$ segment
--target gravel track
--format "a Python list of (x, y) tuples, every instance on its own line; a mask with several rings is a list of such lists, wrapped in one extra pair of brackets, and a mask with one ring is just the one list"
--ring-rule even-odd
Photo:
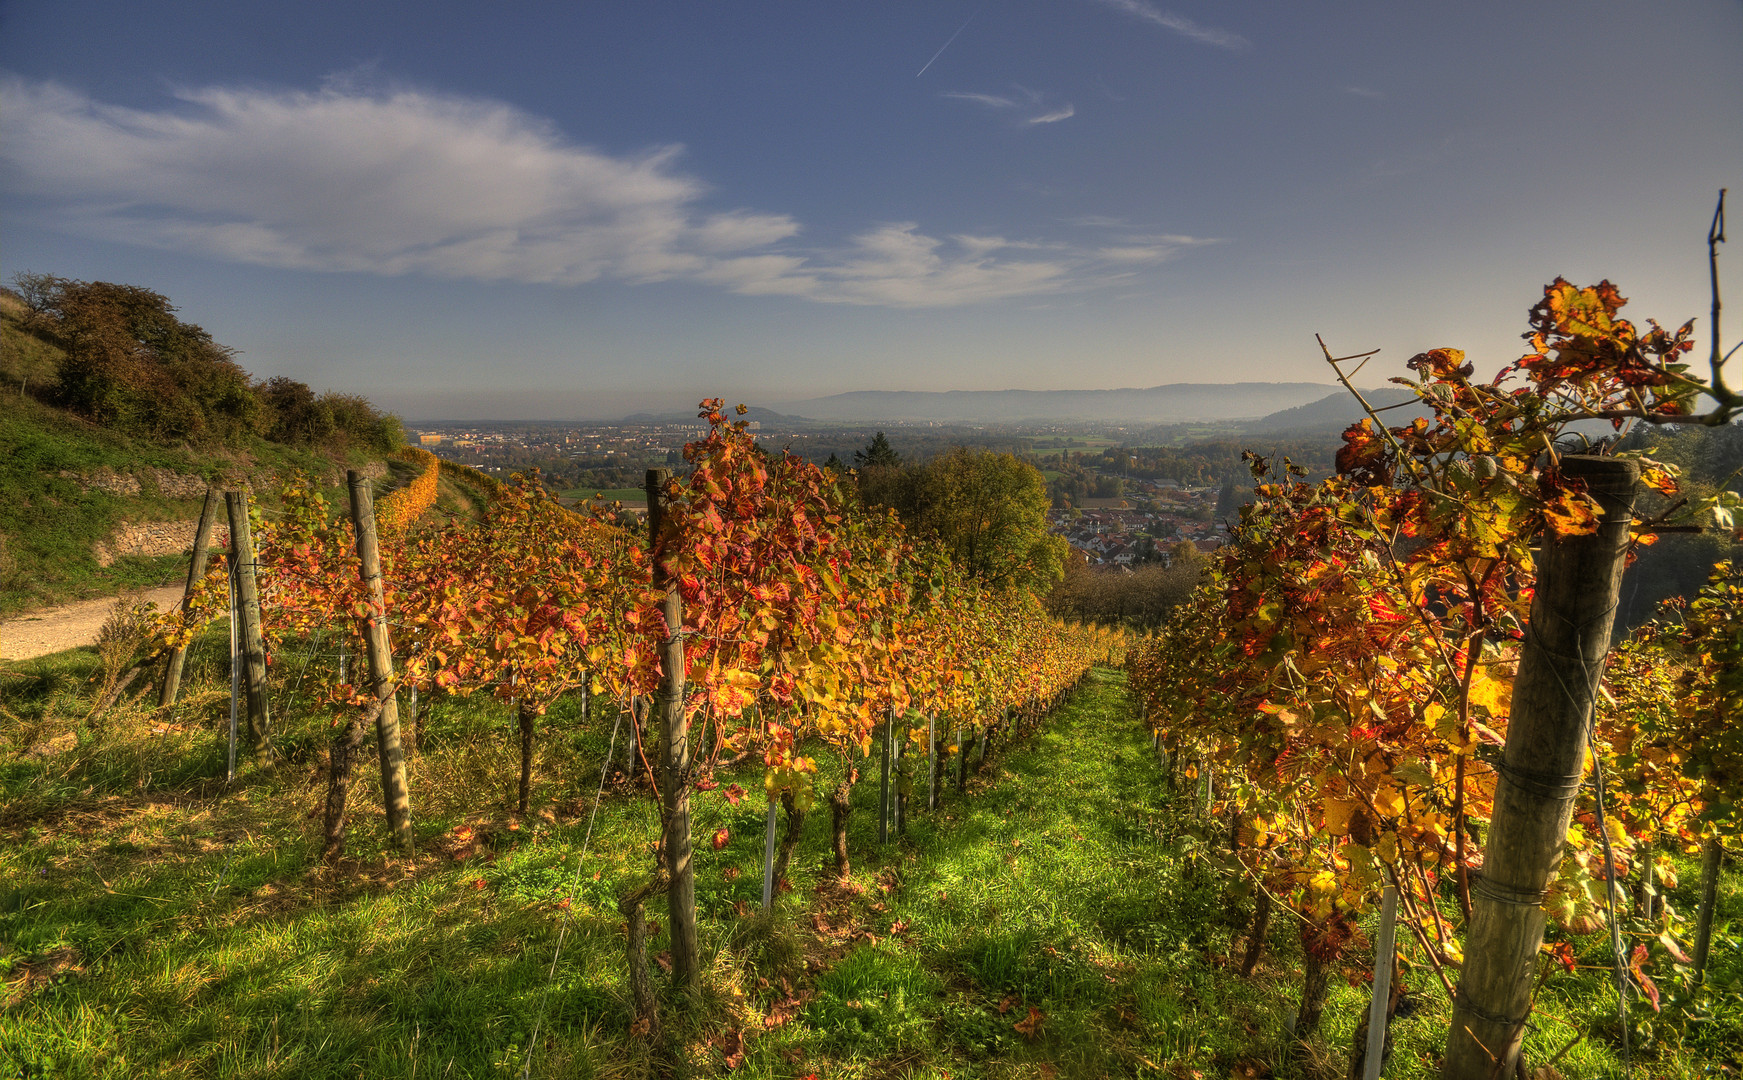
[[(107, 597), (42, 609), (0, 621), (0, 660), (25, 660), (95, 643), (99, 631), (113, 610), (116, 597)], [(144, 590), (137, 594), (142, 600), (155, 603), (159, 611), (167, 611), (180, 602), (185, 587), (177, 585)]]

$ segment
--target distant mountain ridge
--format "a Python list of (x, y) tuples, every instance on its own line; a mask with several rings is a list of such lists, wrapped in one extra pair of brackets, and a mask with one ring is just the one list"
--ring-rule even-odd
[[(1244, 425), (1244, 430), (1250, 433), (1275, 433), (1297, 431), (1340, 431), (1365, 417), (1361, 405), (1347, 390), (1340, 389), (1321, 399), (1276, 412)], [(1431, 415), (1426, 406), (1390, 408), (1414, 401), (1416, 395), (1407, 388), (1392, 386), (1360, 391), (1373, 408), (1391, 410), (1381, 414), (1382, 421), (1389, 427), (1407, 425), (1414, 417)]]
[(1246, 382), (1229, 384), (1176, 383), (1144, 388), (1080, 390), (857, 391), (780, 404), (780, 411), (816, 419), (841, 421), (1009, 423), (1052, 419), (1117, 423), (1176, 423), (1196, 421), (1230, 421), (1260, 418), (1324, 398), (1331, 386), (1304, 382)]

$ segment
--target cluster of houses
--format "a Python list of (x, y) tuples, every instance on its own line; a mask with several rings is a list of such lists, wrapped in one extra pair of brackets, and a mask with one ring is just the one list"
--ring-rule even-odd
[[(1093, 566), (1103, 565), (1125, 567), (1147, 560), (1168, 562), (1170, 549), (1182, 542), (1191, 542), (1202, 554), (1214, 551), (1228, 541), (1227, 525), (1207, 519), (1203, 512), (1188, 517), (1167, 503), (1152, 509), (1137, 509), (1124, 500), (1091, 500), (1115, 505), (1049, 511), (1050, 530), (1066, 539)], [(1207, 506), (1215, 506), (1216, 489), (1191, 492), (1195, 502), (1208, 498)]]

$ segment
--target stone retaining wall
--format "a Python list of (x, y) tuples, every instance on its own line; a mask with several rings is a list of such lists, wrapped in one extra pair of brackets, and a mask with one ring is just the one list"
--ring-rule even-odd
[[(97, 544), (93, 553), (99, 565), (105, 567), (112, 565), (120, 557), (133, 555), (142, 556), (183, 555), (191, 553), (198, 526), (198, 520), (150, 522), (123, 526), (107, 541)], [(210, 547), (214, 549), (227, 549), (229, 545), (229, 526), (221, 521), (214, 523)]]
[[(84, 491), (95, 490), (122, 497), (136, 497), (142, 495), (179, 499), (202, 499), (208, 487), (208, 480), (201, 476), (152, 467), (141, 467), (129, 472), (121, 472), (105, 467), (87, 472), (59, 471), (59, 477), (77, 482)], [(257, 491), (271, 489), (282, 482), (283, 478), (266, 470), (250, 474), (249, 480)], [(388, 474), (388, 464), (383, 461), (371, 461), (359, 469), (370, 480), (379, 480)], [(345, 484), (345, 469), (332, 468), (319, 478), (329, 487)]]

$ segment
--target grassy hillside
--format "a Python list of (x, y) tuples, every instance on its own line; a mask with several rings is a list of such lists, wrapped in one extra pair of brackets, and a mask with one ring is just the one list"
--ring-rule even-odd
[(65, 355), (50, 341), (23, 328), (18, 297), (0, 291), (0, 454), (0, 617), (51, 603), (111, 594), (127, 588), (175, 582), (186, 572), (180, 556), (121, 556), (108, 566), (100, 565), (96, 549), (124, 525), (198, 518), (201, 501), (199, 483), (250, 484), (264, 491), (278, 478), (300, 469), (335, 487), (343, 481), (343, 468), (380, 460), (380, 453), (357, 450), (347, 453), (287, 445), (248, 435), (228, 445), (194, 445), (123, 433), (51, 404), (54, 376)]
[[(0, 615), (56, 602), (110, 594), (126, 588), (175, 582), (186, 571), (182, 557), (121, 556), (108, 566), (100, 566), (95, 549), (125, 524), (198, 518), (201, 497), (165, 494), (159, 471), (218, 484), (250, 483), (264, 491), (276, 478), (300, 469), (329, 483), (336, 498), (343, 465), (365, 465), (373, 456), (361, 452), (349, 461), (338, 461), (313, 451), (257, 441), (249, 448), (222, 452), (168, 446), (123, 436), (28, 398), (9, 401), (0, 418)], [(125, 490), (136, 483), (137, 495)]]

